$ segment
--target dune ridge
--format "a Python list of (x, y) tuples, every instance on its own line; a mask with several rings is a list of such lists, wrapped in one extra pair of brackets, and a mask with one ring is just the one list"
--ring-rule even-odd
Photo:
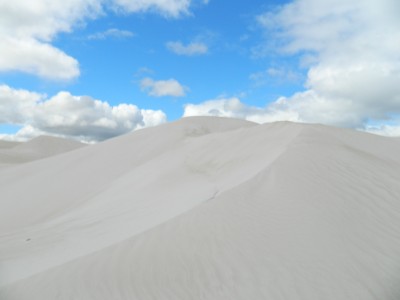
[(371, 299), (394, 300), (400, 298), (400, 185), (400, 144), (397, 140), (354, 131), (323, 126), (283, 122), (261, 125), (234, 119), (195, 117), (139, 131), (95, 145), (0, 171), (1, 210), (0, 215), (0, 299), (7, 299), (306, 299)]

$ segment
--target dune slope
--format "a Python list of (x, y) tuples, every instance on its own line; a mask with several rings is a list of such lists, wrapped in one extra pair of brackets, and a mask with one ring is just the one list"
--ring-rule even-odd
[(44, 158), (81, 148), (84, 144), (71, 140), (47, 136), (40, 136), (27, 142), (14, 142), (0, 141), (0, 165), (11, 165), (24, 163)]
[(19, 299), (259, 299), (400, 299), (400, 204), (400, 143), (396, 140), (348, 130), (284, 122), (262, 125), (237, 120), (213, 118), (189, 118), (162, 126), (143, 130), (89, 147), (0, 171), (1, 212), (0, 219), (0, 299)]
[(7, 149), (12, 148), (20, 144), (20, 142), (16, 142), (3, 140), (0, 140), (0, 149)]

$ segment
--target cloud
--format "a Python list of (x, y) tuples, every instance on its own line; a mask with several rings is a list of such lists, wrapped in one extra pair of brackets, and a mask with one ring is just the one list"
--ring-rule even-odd
[(147, 92), (150, 96), (157, 97), (169, 96), (176, 97), (181, 97), (185, 96), (185, 92), (188, 88), (181, 85), (178, 81), (174, 79), (162, 80), (156, 81), (148, 77), (141, 80), (140, 85), (142, 90)]
[(253, 81), (255, 86), (261, 86), (271, 84), (275, 84), (296, 83), (301, 81), (302, 75), (290, 69), (283, 67), (271, 67), (266, 70), (250, 74), (249, 79)]
[(98, 32), (94, 34), (88, 36), (88, 39), (93, 40), (103, 40), (109, 38), (119, 38), (117, 39), (129, 38), (133, 37), (135, 35), (133, 32), (125, 30), (115, 29), (117, 28), (113, 28), (102, 32)]
[(206, 44), (199, 42), (193, 42), (186, 45), (184, 45), (180, 42), (179, 41), (177, 42), (168, 42), (166, 45), (167, 49), (174, 53), (179, 55), (192, 56), (199, 55), (203, 55), (208, 53), (208, 48)]
[(184, 112), (183, 117), (196, 116), (212, 116), (225, 117), (238, 118), (260, 123), (272, 122), (286, 120), (297, 122), (300, 121), (298, 113), (294, 111), (286, 111), (276, 106), (271, 106), (264, 108), (249, 106), (241, 102), (239, 98), (235, 97), (230, 98), (220, 98), (209, 100), (199, 104), (186, 104), (184, 107)]
[(134, 74), (135, 77), (142, 77), (146, 75), (150, 75), (155, 73), (155, 71), (147, 67), (140, 67)]
[[(0, 72), (18, 71), (35, 75), (44, 78), (54, 80), (72, 80), (80, 75), (78, 61), (52, 44), (58, 34), (72, 32), (75, 28), (83, 26), (88, 21), (103, 16), (112, 9), (117, 12), (125, 14), (143, 12), (154, 12), (167, 17), (177, 17), (190, 14), (190, 7), (193, 0), (143, 0), (139, 1), (123, 0), (69, 0), (59, 1), (37, 0), (33, 1), (17, 0), (9, 1), (1, 0), (0, 5)], [(129, 32), (112, 29), (101, 34), (96, 35), (92, 38), (121, 37), (129, 37)]]
[(27, 118), (31, 118), (32, 109), (39, 102), (44, 99), (45, 95), (24, 90), (19, 90), (13, 89), (6, 85), (0, 85), (0, 124), (17, 124), (15, 125), (23, 124)]
[(393, 125), (388, 125), (384, 124), (377, 126), (366, 126), (365, 131), (375, 134), (380, 135), (392, 137), (400, 137), (400, 122), (399, 124)]
[[(277, 9), (259, 16), (258, 21), (264, 29), (269, 38), (274, 37), (273, 45), (277, 47), (279, 54), (300, 56), (300, 64), (308, 68), (305, 89), (288, 97), (282, 97), (264, 107), (254, 107), (246, 105), (236, 98), (222, 98), (211, 100), (198, 104), (189, 104), (185, 106), (184, 116), (195, 115), (213, 115), (237, 117), (261, 123), (282, 120), (313, 123), (319, 123), (361, 129), (371, 132), (389, 135), (396, 135), (400, 133), (398, 125), (386, 125), (390, 123), (400, 124), (400, 43), (396, 42), (400, 40), (400, 20), (397, 14), (400, 8), (400, 2), (393, 0), (379, 0), (362, 1), (330, 0), (322, 2), (318, 0), (296, 0)], [(267, 77), (280, 77), (289, 75), (279, 69), (270, 69), (264, 72), (252, 74), (251, 79), (262, 82)], [(370, 127), (371, 120), (374, 121), (374, 126)], [(264, 46), (270, 46), (268, 41)]]
[(185, 104), (183, 117), (194, 116), (214, 116), (238, 118), (260, 123), (266, 123), (280, 121), (305, 122), (308, 123), (318, 123), (358, 129), (378, 134), (391, 136), (400, 135), (400, 125), (386, 125), (377, 123), (373, 126), (368, 125), (368, 120), (361, 115), (354, 112), (353, 104), (349, 101), (341, 100), (339, 107), (335, 101), (327, 101), (315, 92), (311, 90), (304, 92), (299, 92), (289, 98), (282, 97), (270, 104), (264, 107), (260, 107), (250, 106), (240, 101), (240, 99), (235, 97), (231, 98), (219, 98), (210, 100), (197, 104)]
[[(340, 103), (339, 107), (335, 101), (328, 101), (312, 90), (298, 93), (289, 98), (282, 97), (265, 107), (258, 107), (250, 106), (240, 101), (240, 99), (235, 97), (231, 98), (219, 98), (210, 100), (197, 104), (185, 104), (183, 117), (194, 116), (214, 116), (238, 118), (260, 123), (266, 123), (280, 121), (289, 121), (296, 122), (317, 123), (358, 129), (377, 134), (391, 136), (400, 136), (400, 119), (395, 116), (391, 119), (387, 117), (382, 124), (382, 119), (378, 119), (373, 126), (369, 124), (369, 120), (362, 114), (356, 113), (353, 103), (339, 98)], [(395, 124), (384, 124), (390, 121)]]
[(61, 92), (50, 98), (45, 95), (25, 90), (20, 90), (14, 89), (6, 85), (0, 85), (0, 123), (23, 126), (23, 128), (14, 136), (8, 138), (21, 139), (28, 139), (43, 134), (53, 135), (78, 139), (87, 142), (95, 142), (113, 137), (141, 128), (157, 125), (166, 122), (166, 115), (161, 111), (147, 110), (143, 110), (132, 104), (121, 104), (113, 106), (104, 101), (97, 100), (87, 96), (74, 96), (67, 92)]
[(400, 40), (400, 21), (398, 14), (400, 3), (394, 0), (378, 0), (362, 1), (330, 0), (322, 2), (317, 0), (298, 0), (282, 6), (277, 12), (269, 12), (257, 18), (266, 31), (275, 34), (280, 53), (302, 56), (301, 63), (309, 68), (305, 85), (307, 89), (290, 97), (279, 100), (271, 106), (286, 112), (296, 112), (300, 121), (326, 123), (336, 125), (359, 128), (365, 127), (368, 120), (379, 120), (384, 122), (400, 111), (400, 43), (394, 42)]
[(69, 80), (78, 77), (80, 73), (79, 68), (79, 64), (77, 60), (69, 56), (60, 50), (47, 43), (40, 42), (33, 39), (19, 39), (4, 37), (0, 45), (0, 71), (19, 71), (39, 76), (44, 78), (60, 80)]
[(158, 13), (167, 17), (171, 17), (175, 18), (185, 15), (189, 14), (189, 10), (192, 0), (143, 0), (139, 1), (125, 0), (113, 0), (114, 7), (121, 9), (125, 12), (131, 13), (144, 12), (154, 12)]
[(82, 22), (88, 18), (94, 17), (102, 11), (98, 1), (90, 0), (77, 0), (55, 1), (50, 2), (42, 0), (28, 2), (21, 0), (13, 1), (2, 1), (0, 5), (0, 37), (1, 41), (0, 48), (0, 71), (19, 71), (33, 74), (46, 78), (62, 80), (76, 78), (79, 74), (79, 66), (76, 60), (50, 44), (50, 43), (59, 32), (70, 32), (73, 28), (73, 26)]

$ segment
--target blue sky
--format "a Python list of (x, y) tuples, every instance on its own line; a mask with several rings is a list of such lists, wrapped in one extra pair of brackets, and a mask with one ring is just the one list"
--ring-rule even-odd
[(213, 115), (242, 118), (261, 123), (282, 120), (317, 123), (360, 129), (388, 135), (400, 135), (398, 116), (400, 109), (399, 43), (390, 42), (399, 38), (399, 6), (394, 0), (374, 1), (361, 1), (327, 0), (323, 5), (316, 0), (272, 1), (253, 0), (249, 1), (131, 0), (70, 0), (58, 1), (34, 0), (27, 6), (23, 0), (10, 1), (0, 0), (0, 9), (4, 15), (0, 25), (0, 36), (6, 41), (0, 49), (0, 136), (7, 139), (27, 139), (42, 134), (70, 137), (86, 141), (98, 141), (134, 130), (193, 115)]

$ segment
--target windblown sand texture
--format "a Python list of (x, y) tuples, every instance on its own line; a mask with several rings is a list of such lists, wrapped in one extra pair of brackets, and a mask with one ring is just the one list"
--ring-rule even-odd
[[(400, 299), (400, 141), (359, 132), (322, 126), (283, 122), (261, 125), (232, 119), (195, 117), (144, 130), (57, 155), (0, 169), (0, 300), (156, 300), (198, 300), (202, 299), (225, 300), (396, 300)], [(19, 147), (34, 151), (35, 147), (28, 143), (7, 148), (11, 152)]]

